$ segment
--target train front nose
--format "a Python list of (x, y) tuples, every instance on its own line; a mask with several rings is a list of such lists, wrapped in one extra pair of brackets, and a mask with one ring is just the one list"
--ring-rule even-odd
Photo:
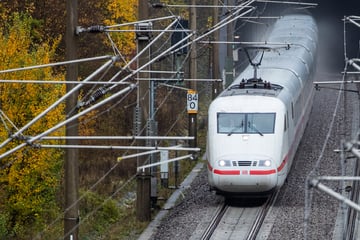
[(271, 191), (273, 189), (277, 186), (277, 170), (273, 165), (273, 161), (270, 159), (264, 159), (262, 160), (239, 161), (235, 160), (220, 160), (217, 166), (211, 169), (212, 180), (214, 187), (218, 190), (225, 192), (242, 193), (240, 192), (249, 193), (254, 193)]

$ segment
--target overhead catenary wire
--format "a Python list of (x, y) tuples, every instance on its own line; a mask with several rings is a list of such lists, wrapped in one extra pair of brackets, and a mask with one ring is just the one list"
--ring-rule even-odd
[[(82, 85), (84, 83), (88, 81), (102, 69), (100, 67), (100, 69), (86, 79), (80, 84), (70, 92), (61, 98), (55, 103), (50, 107), (31, 121), (16, 133), (11, 137), (4, 142), (3, 143), (0, 147), (4, 146), (5, 145), (18, 135), (18, 134), (22, 132), (39, 119), (45, 115), (52, 109), (65, 99), (68, 96), (73, 92), (79, 89)], [(128, 75), (117, 84), (123, 83), (126, 79), (127, 80), (138, 72), (140, 71), (161, 57), (161, 55), (159, 56), (143, 66), (139, 68), (135, 71)], [(5, 156), (7, 156), (8, 152), (12, 153), (15, 150), (10, 150), (2, 155), (0, 155), (0, 159)], [(17, 150), (26, 145), (22, 144), (21, 145), (16, 147)], [(173, 48), (177, 47), (177, 45), (181, 44), (181, 40), (179, 43), (173, 46)], [(168, 26), (168, 28), (172, 26), (172, 25), (176, 23), (176, 21), (173, 22), (173, 23)], [(107, 63), (111, 64), (109, 63), (113, 64), (113, 59)], [(131, 60), (128, 64), (128, 65), (133, 62)], [(171, 48), (167, 51), (171, 51), (172, 49)], [(110, 82), (111, 81), (116, 78), (114, 77)], [(116, 83), (115, 85), (112, 86), (116, 86)]]
[(183, 5), (177, 4), (179, 5), (173, 4), (159, 3), (155, 3), (151, 6), (155, 8), (161, 7), (165, 7), (182, 8), (236, 8), (239, 6), (237, 5), (204, 5), (198, 4), (194, 5), (188, 4), (190, 5)]
[(192, 136), (46, 136), (41, 138), (41, 139), (46, 140), (61, 140), (70, 139), (75, 140), (73, 139), (80, 140), (192, 140), (195, 138)]
[[(139, 72), (147, 67), (151, 64), (155, 62), (162, 57), (170, 52), (179, 45), (183, 43), (185, 41), (193, 35), (191, 34), (189, 34), (189, 35), (180, 41), (179, 42), (157, 56), (153, 58), (148, 62), (143, 65), (138, 67), (137, 70), (133, 71), (122, 79), (120, 82), (124, 82), (128, 80), (134, 76)], [(140, 53), (142, 53), (151, 46), (156, 38), (154, 40), (150, 42), (148, 46), (147, 46), (130, 61), (127, 64), (124, 68), (125, 68), (136, 60), (140, 55)], [(120, 71), (114, 75), (114, 76), (108, 81), (111, 82), (117, 78), (122, 72), (123, 71)], [(104, 93), (109, 91), (113, 89), (117, 85), (113, 85), (106, 89), (103, 90), (105, 90)], [(178, 21), (174, 21), (166, 28), (169, 28)]]
[[(100, 208), (106, 201), (103, 202), (103, 203), (99, 205), (99, 206), (86, 216), (82, 218), (81, 219), (79, 223), (78, 222), (78, 226), (87, 218), (90, 216)], [(114, 169), (117, 165), (117, 164), (107, 173), (107, 174)], [(108, 197), (110, 198), (114, 196), (113, 194), (112, 196)]]
[(14, 80), (4, 79), (0, 79), (0, 83), (10, 83), (29, 84), (72, 84), (91, 85), (100, 85), (98, 84), (107, 85), (129, 85), (132, 83), (126, 82), (111, 82), (87, 81), (88, 82), (80, 81), (73, 81), (53, 80)]
[[(121, 52), (117, 47), (113, 40), (112, 39), (110, 35), (110, 33), (106, 33), (106, 35), (109, 40), (114, 53), (114, 55), (118, 55), (124, 63), (126, 63), (126, 59)], [(126, 67), (128, 68), (123, 68), (128, 70), (131, 71), (131, 70), (130, 66)]]
[(119, 150), (163, 150), (184, 151), (200, 151), (200, 148), (183, 147), (175, 146), (166, 147), (154, 146), (155, 147), (147, 146), (118, 146), (106, 145), (108, 146), (102, 145), (58, 145), (54, 144), (50, 145), (46, 144), (36, 144), (35, 147), (38, 148), (52, 148), (67, 149), (71, 148), (82, 149), (98, 149)]
[[(99, 179), (100, 180), (96, 182), (89, 190), (90, 190), (96, 187), (105, 177), (117, 167), (117, 164), (116, 164), (104, 175), (103, 176), (103, 177)], [(60, 216), (59, 218), (52, 223), (53, 224), (48, 225), (48, 227), (52, 225), (56, 222), (60, 220), (61, 218)], [(84, 195), (78, 200), (80, 201), (84, 196)], [(87, 218), (85, 217), (86, 218), (81, 218), (83, 219)], [(102, 206), (101, 204), (100, 206)], [(96, 211), (95, 209), (94, 211)], [(89, 215), (91, 215), (90, 213)], [(66, 213), (66, 210), (65, 211)]]
[[(32, 125), (47, 114), (49, 112), (56, 107), (62, 102), (75, 92), (79, 90), (83, 85), (79, 84), (69, 91), (64, 95), (61, 97), (54, 103), (49, 107), (34, 118), (25, 125), (15, 133), (13, 134), (7, 139), (0, 144), (0, 148), (1, 148), (8, 144), (11, 140), (15, 138)], [(90, 81), (93, 78), (100, 72), (112, 65), (113, 65), (116, 60), (115, 56), (112, 59), (108, 61), (83, 81), (84, 82)]]
[[(7, 120), (16, 131), (18, 131), (18, 128), (5, 113), (0, 109), (0, 116), (3, 123), (5, 127), (9, 134), (9, 135), (11, 134), (10, 129), (7, 125), (5, 120)], [(22, 137), (24, 137), (23, 135)]]
[[(170, 29), (173, 25), (177, 23), (178, 19), (177, 17), (176, 19), (163, 30), (165, 31), (161, 33), (156, 37), (140, 52), (135, 56), (128, 62), (126, 64), (122, 69), (127, 69), (129, 70), (130, 65), (139, 58), (143, 52), (147, 51), (162, 35), (166, 33), (166, 31)], [(99, 89), (94, 92), (94, 97), (90, 97), (90, 100), (86, 102), (82, 102), (80, 103), (82, 106), (91, 104), (93, 102), (103, 95), (118, 85), (114, 84), (111, 87), (107, 88), (103, 88)], [(144, 68), (148, 66), (147, 65), (143, 66), (143, 67), (139, 69), (139, 68), (135, 71), (130, 71), (132, 72), (120, 81), (123, 82), (129, 79), (139, 72), (139, 71)], [(108, 82), (112, 82), (124, 71), (122, 70), (121, 70), (112, 77)], [(147, 22), (145, 21), (138, 21), (137, 23), (143, 22)], [(111, 39), (109, 35), (107, 36)], [(114, 43), (112, 40), (110, 42)], [(125, 61), (124, 57), (123, 60)]]
[[(193, 42), (197, 42), (223, 27), (241, 17), (242, 17), (251, 12), (256, 8), (252, 7), (248, 7), (251, 8), (247, 10), (240, 14), (241, 11), (247, 6), (254, 2), (254, 0), (252, 0), (244, 3), (240, 5), (236, 11), (231, 15), (221, 21), (217, 24), (213, 26), (204, 33), (200, 35), (199, 35), (194, 39), (192, 41), (186, 42), (190, 37), (194, 37), (192, 36), (196, 34), (194, 33), (189, 33), (187, 36), (171, 47), (163, 54), (162, 53), (160, 57), (162, 57), (169, 53), (172, 54), (176, 52), (177, 52), (183, 48), (187, 47), (193, 43)], [(159, 57), (158, 55), (157, 60)]]
[(135, 84), (132, 84), (106, 99), (76, 114), (64, 121), (38, 135), (33, 137), (29, 139), (24, 143), (20, 144), (13, 148), (5, 152), (0, 155), (0, 159), (1, 159), (9, 155), (26, 146), (26, 145), (30, 145), (35, 141), (41, 138), (42, 137), (47, 135), (53, 132), (59, 128), (63, 126), (69, 122), (71, 122), (79, 117), (84, 115), (89, 112), (106, 103), (123, 94), (128, 91), (129, 91), (135, 87)]
[[(126, 155), (126, 152), (125, 154), (118, 158), (118, 161), (100, 178), (87, 190), (87, 192), (82, 195), (75, 204), (77, 204), (85, 197), (87, 193), (91, 191), (103, 181), (111, 172), (117, 168), (119, 164), (119, 158), (122, 160), (120, 161), (130, 158), (131, 158), (135, 155)], [(96, 212), (103, 204), (114, 196), (122, 189), (128, 184), (135, 179), (136, 175), (135, 173), (132, 178), (119, 188), (117, 189), (119, 190), (102, 203), (95, 209), (86, 216), (80, 219), (79, 225), (86, 219)], [(167, 136), (169, 133), (180, 119), (180, 117), (178, 117), (173, 123), (166, 134), (165, 133), (166, 138), (179, 138), (176, 136)], [(62, 219), (62, 215), (60, 216), (59, 216), (53, 221), (49, 224), (48, 224), (46, 228), (43, 232), (44, 232), (56, 223)], [(153, 151), (143, 152), (143, 154), (150, 153), (154, 151), (158, 151), (159, 150), (153, 150)], [(178, 115), (181, 115), (185, 113), (186, 109), (185, 107), (182, 112)], [(158, 136), (153, 136), (160, 140), (164, 137)], [(136, 142), (134, 141), (129, 145), (132, 146)], [(172, 91), (170, 91), (168, 95), (169, 96), (170, 96)], [(48, 137), (43, 137), (46, 138), (53, 138), (50, 136)], [(146, 136), (137, 136), (141, 138)], [(65, 208), (64, 213), (68, 210), (66, 209)], [(192, 137), (185, 137), (188, 138), (194, 138)], [(41, 232), (38, 236), (42, 234)]]
[(21, 71), (32, 70), (36, 69), (43, 68), (51, 67), (60, 66), (77, 63), (82, 63), (86, 62), (103, 60), (110, 59), (114, 57), (110, 55), (106, 55), (104, 56), (94, 57), (90, 58), (86, 58), (68, 61), (66, 61), (54, 63), (45, 64), (30, 66), (18, 68), (4, 70), (0, 70), (0, 74), (4, 73), (8, 73)]
[(118, 103), (113, 104), (104, 110), (100, 112), (98, 112), (94, 115), (89, 118), (86, 118), (82, 119), (82, 121), (72, 125), (69, 127), (74, 127), (79, 125), (80, 123), (85, 124), (86, 124), (87, 121), (90, 121), (95, 119), (104, 114), (108, 112), (119, 104), (129, 96), (129, 93), (130, 95), (132, 91), (129, 91), (123, 95), (117, 102)]
[(189, 81), (206, 82), (220, 82), (224, 80), (220, 79), (206, 79), (208, 78), (200, 79), (196, 79), (180, 78), (182, 79), (174, 78), (135, 78), (135, 80), (144, 81), (151, 81), (149, 80), (156, 81), (161, 81), (174, 82)]
[[(98, 210), (102, 205), (98, 205), (100, 206), (92, 212), (90, 212), (92, 213), (86, 216), (84, 217), (86, 218), (82, 218), (81, 221), (82, 221), (87, 218), (94, 212)], [(113, 196), (112, 194), (111, 198)], [(80, 221), (79, 224), (80, 226)]]
[(7, 116), (3, 113), (4, 112), (0, 110), (0, 115), (1, 121), (3, 124), (7, 132), (10, 134), (10, 129), (7, 125), (5, 119), (3, 118)]
[[(162, 32), (164, 33), (161, 33), (157, 36), (143, 49), (138, 53), (128, 62), (126, 64), (122, 69), (122, 70), (118, 71), (108, 82), (113, 82), (123, 71), (123, 69), (127, 69), (128, 70), (130, 69), (130, 65), (135, 62), (138, 58), (152, 46), (154, 42), (155, 42), (166, 32)], [(95, 91), (94, 95), (96, 94), (97, 96), (92, 97), (91, 96), (89, 101), (80, 103), (83, 105), (88, 105), (90, 104), (109, 91), (110, 91), (118, 85), (115, 84), (107, 88), (102, 88)], [(133, 71), (123, 79), (119, 82), (123, 82), (127, 80), (132, 77), (145, 67), (141, 68), (134, 71)], [(173, 25), (177, 23), (177, 19), (176, 19), (166, 27), (165, 30), (170, 29)]]
[[(250, 0), (245, 2), (244, 2), (237, 7), (238, 8), (233, 9), (233, 13), (232, 11), (231, 14), (229, 14), (223, 19), (218, 22), (213, 26), (212, 27), (209, 32), (207, 32), (205, 36), (206, 36), (221, 28), (238, 19), (254, 11), (255, 9), (256, 8), (250, 5), (256, 1), (254, 0)], [(241, 11), (245, 9), (247, 9), (242, 13), (240, 14)], [(195, 39), (195, 41), (199, 40), (201, 39)]]
[[(145, 66), (138, 68), (137, 70), (132, 72), (132, 73), (128, 75), (123, 79), (122, 78), (121, 82), (126, 80), (136, 74), (142, 70)], [(145, 95), (143, 96), (141, 97), (144, 98), (147, 96)], [(107, 89), (105, 90), (104, 88), (104, 92), (108, 91)], [(151, 63), (147, 63), (146, 65), (150, 64)], [(153, 62), (156, 60), (151, 61)], [(158, 59), (158, 57), (155, 58)], [(114, 76), (113, 80), (115, 78)], [(149, 92), (148, 90), (147, 92)], [(85, 104), (86, 106), (86, 103)]]
[(171, 16), (160, 17), (158, 18), (154, 18), (143, 20), (131, 22), (121, 24), (117, 24), (104, 27), (106, 28), (104, 29), (119, 28), (117, 27), (131, 26), (142, 23), (146, 23), (151, 22), (162, 21), (164, 20), (175, 19), (179, 17), (175, 15), (171, 15)]
[[(118, 161), (104, 174), (82, 195), (75, 204), (78, 204), (86, 195), (86, 194), (94, 189), (113, 171), (118, 167), (120, 161)], [(115, 193), (105, 201), (98, 206), (101, 207), (106, 201), (110, 199), (114, 196), (122, 189), (128, 184), (135, 179), (136, 175), (135, 173), (132, 178), (119, 188), (118, 189), (116, 193)], [(59, 216), (49, 224), (48, 224), (46, 228), (43, 232), (44, 232), (56, 223), (62, 219), (62, 215), (68, 210), (66, 209), (65, 209), (63, 214)], [(98, 211), (98, 208), (96, 208), (85, 217), (81, 218), (79, 225), (87, 218), (93, 214), (94, 214), (94, 212)], [(130, 158), (134, 157), (134, 155), (126, 155), (126, 152), (125, 154), (118, 158), (118, 160), (121, 159), (121, 161)], [(176, 124), (176, 123), (180, 118), (178, 117), (170, 128), (167, 134), (166, 135), (165, 133), (166, 137), (171, 130)], [(153, 151), (144, 152), (141, 154), (151, 153), (159, 150), (151, 150)], [(161, 136), (154, 136), (154, 138), (159, 138), (160, 141), (162, 138)], [(134, 141), (129, 145), (132, 146), (136, 142)], [(183, 114), (184, 113), (186, 109), (184, 109), (181, 114)], [(172, 136), (169, 136), (165, 138), (173, 138)], [(50, 136), (48, 137), (43, 137), (46, 138), (53, 138)], [(142, 135), (137, 137), (142, 138)], [(38, 236), (39, 236), (43, 233), (39, 233)], [(188, 138), (194, 138), (192, 137), (185, 137)], [(175, 136), (174, 138), (175, 138), (179, 138)], [(96, 136), (93, 137), (96, 138)]]
[[(235, 8), (239, 6), (237, 5), (193, 5), (186, 5), (174, 4), (158, 3), (154, 3), (151, 5), (155, 8), (164, 7), (171, 7), (186, 8), (190, 7), (195, 8)], [(255, 0), (255, 2), (268, 3), (273, 3), (288, 4), (301, 5), (312, 6), (316, 6), (319, 4), (313, 3), (299, 2), (283, 1), (263, 0)]]
[[(33, 137), (33, 142), (35, 140)], [(32, 143), (30, 141), (27, 143)], [(86, 217), (85, 216), (85, 218), (86, 218)]]
[[(167, 55), (165, 54), (171, 53), (171, 54), (178, 51), (182, 48), (187, 46), (191, 44), (191, 42), (189, 42), (185, 44), (182, 43), (186, 41), (195, 33), (192, 33), (188, 35), (180, 41), (172, 46), (164, 52), (158, 56), (157, 56), (147, 63), (140, 67), (140, 71), (141, 70), (157, 60), (161, 57)], [(231, 20), (227, 21), (229, 22), (224, 21), (223, 24), (218, 25), (210, 30), (204, 34), (200, 36), (199, 36), (194, 40), (192, 41), (197, 41), (203, 38), (222, 27), (234, 20), (247, 14), (253, 10), (253, 8), (248, 11), (245, 12), (240, 15), (235, 17), (235, 19)], [(132, 74), (130, 74), (123, 79), (124, 80), (126, 80), (130, 75), (134, 75)], [(247, 1), (249, 2), (245, 3), (246, 5), (251, 3), (254, 1)], [(241, 8), (236, 12), (240, 12), (243, 8)], [(182, 47), (177, 48), (178, 46), (179, 45)], [(235, 16), (235, 15), (236, 14), (232, 15)]]
[[(152, 29), (151, 32), (167, 33), (184, 32), (191, 32), (191, 30), (187, 29), (170, 29), (166, 30), (160, 29)], [(134, 30), (130, 29), (126, 30), (122, 30), (121, 29), (117, 30), (109, 30), (106, 32), (134, 32)], [(148, 30), (135, 30), (135, 32), (140, 32), (138, 33), (142, 32), (146, 33), (150, 31)]]
[(318, 6), (318, 4), (316, 3), (303, 2), (297, 1), (299, 2), (283, 1), (267, 0), (256, 0), (256, 2), (265, 3), (274, 3), (285, 4), (302, 5), (314, 7)]
[[(87, 217), (89, 216), (96, 211), (98, 210), (96, 209), (93, 211), (84, 218), (81, 219), (81, 221)], [(103, 205), (102, 204), (100, 205), (99, 206), (99, 207)], [(81, 222), (78, 223), (81, 224)], [(179, 118), (178, 117), (178, 119), (179, 119)], [(176, 121), (175, 120), (175, 122), (176, 122)], [(175, 123), (174, 122), (174, 124), (175, 124)]]
[[(154, 115), (156, 115), (160, 108), (164, 105), (167, 100), (172, 94), (174, 89), (188, 90), (188, 88), (185, 88), (173, 85), (169, 86), (170, 87), (172, 88), (162, 100), (159, 104), (159, 105), (154, 113)], [(179, 114), (179, 117), (175, 120), (173, 124), (170, 128), (169, 131), (164, 135), (166, 136), (168, 135), (170, 131), (176, 124), (179, 120), (181, 115), (185, 112), (186, 108)], [(140, 130), (140, 134), (141, 133), (145, 130), (147, 125), (148, 125), (148, 119), (145, 125), (144, 123), (144, 127)], [(166, 84), (160, 84), (158, 85), (162, 85), (166, 86)], [(184, 62), (182, 64), (186, 63), (185, 62), (185, 59)]]
[(137, 171), (143, 171), (147, 168), (152, 168), (150, 167), (161, 165), (159, 164), (169, 163), (185, 159), (190, 158), (194, 157), (193, 156), (192, 154), (187, 154), (189, 155), (186, 155), (170, 159), (160, 162), (148, 164), (141, 166), (137, 168)]

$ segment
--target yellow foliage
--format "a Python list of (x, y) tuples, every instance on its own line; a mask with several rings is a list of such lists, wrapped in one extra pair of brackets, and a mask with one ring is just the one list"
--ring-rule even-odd
[[(108, 16), (107, 20), (104, 21), (104, 24), (108, 26), (127, 23), (136, 21), (137, 17), (137, 8), (138, 0), (108, 0), (107, 8)], [(116, 32), (111, 34), (111, 36), (123, 56), (127, 58), (134, 54), (135, 48), (135, 37), (134, 32)], [(129, 25), (121, 28), (124, 30), (134, 30), (134, 25)]]
[[(9, 211), (13, 222), (22, 223), (30, 220), (35, 221), (46, 216), (46, 211), (56, 208), (55, 195), (58, 188), (61, 174), (61, 162), (62, 151), (51, 149), (40, 150), (35, 148), (27, 147), (1, 160), (2, 166), (8, 166), (0, 168), (0, 184), (5, 187), (0, 190), (1, 202), (5, 202), (7, 209), (2, 209), (6, 206), (0, 206), (0, 212)], [(38, 45), (32, 44), (31, 17), (15, 15), (12, 20), (12, 25), (7, 29), (0, 30), (0, 69), (9, 69), (49, 63), (60, 40), (56, 40), (54, 44), (45, 43)], [(38, 84), (0, 83), (0, 95), (1, 109), (16, 127), (20, 128), (26, 124), (46, 109), (61, 96), (65, 93), (65, 86), (50, 84)], [(34, 136), (50, 128), (60, 121), (64, 119), (64, 106), (62, 105), (49, 112), (49, 113), (24, 132), (24, 136)], [(63, 76), (54, 76), (50, 68), (44, 68), (36, 70), (20, 71), (0, 75), (2, 79), (31, 80), (40, 80), (63, 79)], [(15, 127), (8, 123), (0, 128), (0, 142), (4, 141), (8, 136), (16, 131)], [(1, 149), (0, 153), (4, 152), (18, 144), (23, 142), (23, 139), (14, 139), (11, 143)], [(54, 135), (63, 135), (63, 129), (54, 133)]]

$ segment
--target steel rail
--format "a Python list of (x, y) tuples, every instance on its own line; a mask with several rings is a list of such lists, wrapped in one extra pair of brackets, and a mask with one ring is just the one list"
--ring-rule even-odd
[(267, 215), (271, 207), (275, 201), (278, 193), (280, 191), (276, 191), (269, 196), (265, 203), (262, 207), (258, 214), (250, 231), (246, 239), (249, 240), (255, 240), (260, 230), (265, 218)]
[(228, 209), (229, 209), (229, 205), (224, 201), (224, 202), (217, 210), (209, 225), (202, 235), (201, 240), (209, 240), (218, 226), (221, 220), (225, 214)]
[[(239, 219), (235, 221), (247, 224), (239, 226), (235, 227), (239, 232), (240, 228), (244, 235), (241, 235), (241, 239), (251, 240), (255, 240), (269, 211), (271, 207), (275, 201), (279, 191), (276, 191), (267, 198), (265, 203), (261, 206), (257, 207), (256, 215), (252, 219), (252, 216), (246, 215), (247, 210), (252, 208), (242, 207), (242, 214), (239, 215)], [(236, 211), (236, 207), (232, 208), (226, 200), (222, 205), (218, 207), (215, 214), (212, 218), (210, 223), (201, 236), (200, 240), (207, 240), (212, 239), (217, 236), (218, 228), (222, 231), (221, 225), (228, 221), (226, 215), (232, 216), (231, 211)], [(227, 232), (228, 236), (232, 236), (234, 234)], [(231, 220), (231, 222), (235, 220)]]

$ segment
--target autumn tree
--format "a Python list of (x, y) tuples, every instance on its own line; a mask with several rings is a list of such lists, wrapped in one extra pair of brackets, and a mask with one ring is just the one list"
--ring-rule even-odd
[[(33, 145), (22, 149), (1, 160), (0, 171), (0, 238), (7, 238), (28, 239), (42, 228), (46, 221), (58, 213), (59, 207), (56, 201), (56, 194), (60, 185), (62, 162), (62, 151), (51, 149), (39, 150)], [(0, 83), (0, 93), (1, 110), (8, 120), (3, 120), (0, 129), (0, 143), (5, 140), (19, 128), (23, 126), (44, 110), (62, 95), (65, 93), (63, 85), (43, 84)], [(8, 69), (49, 63), (55, 51), (58, 41), (51, 45), (48, 43), (34, 44), (33, 35), (36, 31), (36, 20), (25, 14), (14, 14), (0, 32), (0, 69)], [(61, 105), (42, 118), (25, 131), (21, 137), (14, 139), (0, 150), (2, 154), (16, 145), (25, 141), (27, 137), (34, 136), (50, 128), (63, 119), (63, 106)], [(34, 80), (41, 80), (62, 79), (62, 76), (54, 76), (50, 67), (28, 71), (19, 71), (12, 73), (2, 74), (1, 79)], [(54, 135), (63, 135), (63, 130), (54, 133)]]
[[(35, 149), (36, 145), (30, 145), (0, 160), (0, 238), (32, 239), (35, 233), (41, 231), (42, 227), (51, 221), (54, 215), (61, 215), (61, 200), (56, 201), (57, 191), (61, 185), (62, 163), (62, 152), (54, 149)], [(24, 1), (11, 1), (7, 0), (0, 2), (0, 60), (0, 69), (8, 69), (47, 63), (51, 61), (64, 59), (64, 41), (60, 38), (63, 34), (65, 29), (64, 2), (54, 0)], [(7, 122), (0, 127), (0, 144), (19, 128), (27, 123), (65, 93), (63, 85), (38, 84), (0, 83), (0, 94), (1, 109), (11, 122)], [(86, 27), (92, 25), (110, 25), (137, 21), (137, 0), (103, 0), (79, 1), (79, 25)], [(130, 108), (116, 108), (108, 105), (104, 107), (114, 109), (103, 114), (92, 113), (80, 120), (80, 133), (87, 135), (95, 134), (104, 135), (116, 134), (121, 135), (127, 134), (132, 123), (128, 116), (133, 114)], [(79, 36), (79, 58), (90, 57), (112, 53), (113, 47), (105, 34), (86, 34)], [(16, 145), (25, 141), (27, 137), (36, 135), (52, 126), (63, 119), (63, 106), (55, 109), (24, 132), (22, 138), (13, 139), (10, 143), (0, 150), (0, 154)], [(99, 159), (90, 160), (95, 156), (84, 151), (81, 157), (86, 160), (81, 161), (81, 169), (86, 169), (87, 165), (96, 172), (88, 178), (97, 179), (114, 164), (114, 160), (119, 155), (112, 153), (98, 153)], [(58, 69), (56, 73), (49, 68), (25, 71), (8, 74), (1, 74), (1, 79), (27, 79), (31, 80), (42, 79), (64, 79), (56, 74), (62, 71)], [(122, 55), (128, 60), (135, 54), (135, 36), (133, 32), (111, 33), (111, 37)], [(80, 65), (80, 77), (88, 76), (97, 66), (91, 65)], [(82, 179), (91, 174), (86, 171), (81, 173)], [(63, 135), (62, 130), (54, 133), (54, 135)], [(122, 29), (134, 29), (133, 24)], [(119, 179), (118, 172), (113, 175)], [(23, 14), (12, 14), (19, 11)], [(82, 93), (87, 94), (85, 87)], [(133, 102), (134, 98), (127, 101)], [(88, 183), (82, 187), (88, 187)], [(100, 108), (99, 113), (104, 110)]]
[[(107, 14), (108, 18), (105, 19), (104, 24), (108, 26), (133, 22), (137, 20), (137, 8), (138, 0), (130, 0), (126, 1), (120, 0), (108, 0), (108, 4), (106, 6)], [(135, 36), (134, 32), (122, 32), (118, 33), (111, 34), (111, 35), (118, 48), (123, 56), (131, 57), (136, 49), (135, 42)], [(133, 30), (135, 26), (131, 25), (123, 26), (123, 30)]]
[[(136, 99), (135, 91), (119, 104), (120, 99), (115, 100), (98, 109), (97, 113), (93, 116), (87, 116), (81, 121), (80, 134), (92, 132), (98, 135), (127, 135), (132, 134), (132, 122), (133, 108), (128, 106), (132, 106)], [(111, 26), (133, 22), (137, 21), (137, 6), (138, 0), (100, 0), (101, 4), (97, 3), (93, 5), (87, 2), (83, 3), (79, 13), (81, 25), (87, 27), (94, 25), (98, 25)], [(132, 30), (125, 32), (111, 32), (108, 37), (106, 33), (94, 33), (81, 34), (79, 38), (81, 49), (88, 48), (80, 53), (87, 57), (108, 54), (114, 54), (112, 42), (123, 57), (128, 61), (135, 55), (136, 49), (134, 29), (134, 24), (119, 28), (122, 30)], [(116, 163), (115, 161), (120, 154), (119, 151), (113, 151), (94, 149), (87, 149), (85, 150), (80, 150), (80, 172), (81, 186), (86, 187), (91, 185), (101, 177)], [(133, 172), (134, 167), (127, 165), (126, 168), (119, 167), (115, 169), (107, 176), (98, 189), (103, 193), (111, 191), (117, 186), (121, 179), (128, 176), (129, 172)], [(126, 145), (129, 141), (117, 140), (119, 141), (110, 140), (108, 141), (98, 141), (97, 144), (120, 145)], [(91, 86), (86, 86), (83, 90), (83, 96), (96, 89)], [(120, 68), (114, 68), (111, 74), (115, 74)], [(112, 92), (116, 92), (122, 85), (113, 89)], [(125, 62), (120, 62), (119, 65), (124, 66)], [(125, 75), (120, 75), (117, 80), (119, 80)], [(94, 13), (93, 6), (98, 10)], [(90, 14), (95, 17), (88, 18)], [(92, 67), (97, 67), (94, 63)], [(89, 70), (88, 66), (84, 70)], [(128, 75), (128, 72), (123, 73)]]

